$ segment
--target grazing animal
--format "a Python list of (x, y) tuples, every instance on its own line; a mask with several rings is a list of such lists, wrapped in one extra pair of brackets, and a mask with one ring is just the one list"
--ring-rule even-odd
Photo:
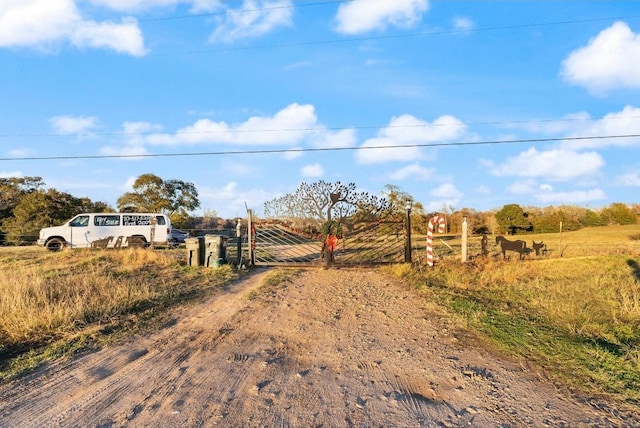
[(542, 241), (539, 243), (534, 242), (533, 240), (532, 245), (534, 252), (535, 250), (536, 256), (540, 256), (541, 252), (543, 256), (546, 255), (547, 250), (546, 248), (546, 244)]
[(504, 236), (496, 236), (496, 245), (500, 245), (502, 250), (503, 258), (506, 259), (506, 252), (511, 251), (519, 253), (520, 260), (522, 260), (526, 254), (527, 250), (526, 242), (522, 240), (511, 241), (507, 240)]

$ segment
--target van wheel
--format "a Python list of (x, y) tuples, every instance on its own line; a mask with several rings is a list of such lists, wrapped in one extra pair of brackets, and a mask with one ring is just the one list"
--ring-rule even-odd
[(65, 245), (65, 241), (59, 238), (53, 238), (46, 242), (46, 248), (50, 251), (58, 251), (64, 248), (66, 244)]

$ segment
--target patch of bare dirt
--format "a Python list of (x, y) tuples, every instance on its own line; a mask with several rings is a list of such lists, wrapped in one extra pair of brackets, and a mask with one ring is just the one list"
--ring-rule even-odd
[(174, 320), (159, 331), (117, 346), (82, 356), (72, 361), (50, 364), (27, 378), (0, 386), (0, 426), (5, 427), (260, 427), (431, 427), (486, 426), (499, 427), (542, 426), (564, 427), (640, 426), (639, 416), (618, 413), (601, 402), (596, 405), (563, 392), (523, 367), (478, 348), (457, 341), (449, 324), (424, 306), (419, 297), (399, 281), (369, 269), (305, 270), (292, 280), (268, 289), (259, 289), (266, 271), (259, 270), (204, 302), (175, 312)]

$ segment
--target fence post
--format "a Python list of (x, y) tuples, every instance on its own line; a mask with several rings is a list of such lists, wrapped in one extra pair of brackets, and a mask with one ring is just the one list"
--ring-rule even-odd
[(237, 245), (236, 247), (237, 249), (237, 266), (241, 268), (242, 262), (242, 220), (239, 216), (237, 219), (236, 231)]
[(462, 229), (462, 262), (465, 263), (468, 261), (468, 230), (467, 232), (468, 227), (467, 218), (463, 216)]
[(411, 217), (412, 201), (408, 200), (405, 207), (406, 211), (406, 228), (407, 234), (406, 232), (405, 253), (405, 263), (412, 263), (412, 255), (411, 232)]
[(254, 249), (256, 248), (256, 244), (255, 240), (256, 238), (255, 227), (253, 224), (253, 214), (251, 209), (247, 209), (247, 221), (248, 251), (249, 255), (248, 259), (251, 266), (255, 266), (255, 254)]

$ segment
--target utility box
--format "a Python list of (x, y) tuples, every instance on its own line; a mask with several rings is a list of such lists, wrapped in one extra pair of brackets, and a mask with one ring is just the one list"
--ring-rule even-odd
[(205, 252), (204, 241), (203, 237), (192, 237), (185, 239), (185, 243), (187, 251), (187, 261), (189, 266), (204, 266), (204, 258)]
[(219, 267), (227, 262), (226, 259), (226, 249), (228, 241), (228, 237), (226, 236), (209, 234), (205, 236), (204, 250), (205, 256), (204, 266), (209, 267)]

